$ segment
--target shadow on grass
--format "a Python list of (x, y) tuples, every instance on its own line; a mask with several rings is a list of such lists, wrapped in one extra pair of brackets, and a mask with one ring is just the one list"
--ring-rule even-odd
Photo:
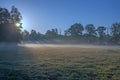
[(21, 54), (24, 49), (25, 48), (21, 47), (17, 44), (0, 44), (0, 80), (30, 80), (30, 79), (26, 73), (25, 74), (24, 70), (21, 69), (23, 68), (19, 68), (19, 67), (21, 63), (19, 62), (22, 62), (22, 58)]
[(0, 79), (3, 80), (30, 80), (30, 79), (27, 74), (26, 74), (19, 70), (15, 70), (7, 69), (0, 69)]

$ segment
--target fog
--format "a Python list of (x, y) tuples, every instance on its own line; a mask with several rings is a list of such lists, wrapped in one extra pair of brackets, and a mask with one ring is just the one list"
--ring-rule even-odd
[(79, 48), (120, 48), (120, 46), (114, 45), (115, 46), (109, 45), (111, 46), (105, 45), (88, 45), (84, 44), (86, 45), (80, 44), (82, 45), (78, 44), (80, 45), (72, 44), (19, 44), (19, 46), (26, 47), (35, 47), (33, 48), (38, 47), (72, 47), (76, 48), (74, 47)]
[(85, 44), (77, 44), (79, 45), (75, 44), (43, 44), (37, 43), (39, 44), (31, 43), (25, 43), (19, 44), (11, 43), (5, 44), (7, 43), (1, 43), (0, 45), (0, 49), (7, 49), (5, 48), (13, 49), (17, 47), (34, 47), (34, 48), (38, 47), (36, 48), (41, 47), (67, 47), (80, 48), (104, 48), (102, 49), (107, 48), (113, 48), (116, 49), (114, 48), (120, 49), (120, 46), (116, 45), (93, 45), (87, 44), (89, 45)]

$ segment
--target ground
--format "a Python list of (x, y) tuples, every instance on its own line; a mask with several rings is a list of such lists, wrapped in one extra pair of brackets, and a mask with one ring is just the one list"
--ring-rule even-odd
[(27, 44), (29, 45), (9, 46), (0, 46), (0, 80), (120, 80), (120, 48), (119, 46), (115, 47), (114, 46), (110, 47), (106, 46), (100, 46), (76, 45), (58, 45), (33, 45)]

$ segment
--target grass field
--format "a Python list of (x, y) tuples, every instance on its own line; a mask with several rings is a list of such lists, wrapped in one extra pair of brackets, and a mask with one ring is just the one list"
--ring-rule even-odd
[(10, 47), (8, 46), (6, 47), (0, 47), (0, 80), (120, 80), (120, 48), (108, 47), (109, 48), (101, 47), (86, 47), (64, 46), (30, 46), (32, 47), (26, 46), (15, 46)]

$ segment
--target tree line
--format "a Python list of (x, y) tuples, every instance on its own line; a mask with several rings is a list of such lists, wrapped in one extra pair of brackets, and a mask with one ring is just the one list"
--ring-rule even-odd
[[(81, 43), (98, 44), (120, 44), (120, 23), (113, 23), (109, 28), (104, 26), (94, 26), (94, 24), (88, 24), (85, 26), (79, 23), (75, 23), (72, 25), (66, 30), (61, 35), (61, 30), (58, 30), (57, 28), (49, 30), (47, 30), (45, 34), (40, 33), (35, 30), (31, 30), (30, 32), (26, 30), (22, 31), (22, 24), (21, 22), (22, 18), (21, 14), (15, 6), (12, 6), (11, 11), (8, 11), (8, 9), (0, 7), (0, 42), (17, 42), (17, 43), (22, 41), (25, 42), (31, 42), (48, 43)], [(18, 24), (20, 25), (17, 25)]]
[(108, 28), (104, 26), (100, 26), (96, 27), (92, 24), (88, 24), (85, 26), (83, 26), (83, 25), (79, 23), (74, 23), (76, 24), (71, 25), (68, 29), (64, 31), (64, 35), (63, 33), (62, 35), (60, 30), (59, 32), (57, 28), (49, 30), (47, 30), (45, 34), (41, 34), (41, 33), (34, 30), (31, 30), (31, 32), (29, 32), (25, 30), (23, 32), (23, 40), (26, 41), (35, 41), (42, 42), (46, 42), (50, 43), (48, 42), (65, 43), (82, 43), (97, 44), (120, 44), (120, 23), (114, 23), (111, 25), (112, 26)]

